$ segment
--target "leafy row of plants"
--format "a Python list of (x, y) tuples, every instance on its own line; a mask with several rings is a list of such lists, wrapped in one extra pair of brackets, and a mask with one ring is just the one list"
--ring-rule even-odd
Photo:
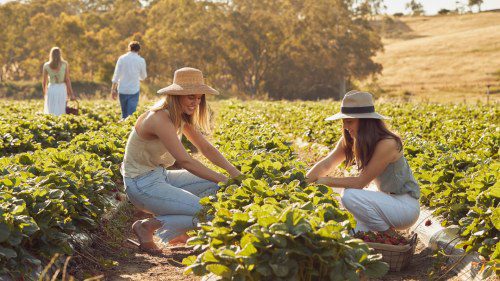
[(268, 124), (264, 115), (256, 115), (252, 109), (241, 104), (232, 102), (225, 105), (219, 116), (219, 126), (214, 137), (219, 148), (245, 174), (239, 178), (231, 180), (221, 188), (216, 197), (204, 198), (201, 203), (206, 207), (201, 220), (201, 228), (188, 243), (203, 252), (197, 256), (190, 256), (182, 262), (187, 265), (186, 272), (201, 276), (212, 274), (223, 280), (358, 280), (361, 276), (370, 277), (380, 277), (388, 271), (387, 264), (380, 261), (380, 256), (371, 254), (369, 248), (362, 240), (353, 238), (349, 233), (354, 225), (354, 219), (345, 211), (340, 209), (331, 189), (324, 186), (306, 185), (305, 180), (304, 164), (298, 161), (290, 143), (286, 143), (284, 136), (273, 124)]
[[(0, 159), (0, 274), (9, 274), (16, 279), (29, 276), (40, 265), (50, 259), (56, 253), (73, 254), (72, 235), (94, 229), (109, 206), (110, 200), (120, 188), (115, 182), (119, 177), (118, 164), (122, 161), (125, 142), (134, 120), (130, 119), (119, 124), (111, 123), (96, 131), (91, 131), (77, 135), (71, 141), (63, 143), (57, 148), (47, 148)], [(104, 117), (107, 112), (102, 111)]]
[(24, 152), (37, 150), (49, 147), (56, 147), (61, 143), (70, 141), (79, 134), (89, 131), (94, 131), (106, 124), (117, 121), (119, 117), (119, 113), (113, 110), (113, 105), (109, 104), (100, 105), (96, 106), (90, 103), (84, 103), (80, 109), (81, 114), (77, 116), (73, 115), (63, 115), (59, 117), (48, 115), (42, 113), (43, 105), (38, 101), (18, 101), (15, 103), (7, 104), (3, 101), (4, 106), (1, 111), (0, 120), (0, 154), (3, 156)]
[[(251, 279), (323, 278), (328, 279), (332, 265), (343, 274), (331, 276), (340, 280), (350, 277), (380, 273), (382, 268), (375, 257), (368, 254), (364, 245), (347, 234), (354, 224), (348, 214), (339, 209), (329, 190), (320, 186), (308, 186), (303, 183), (305, 165), (299, 162), (289, 142), (300, 138), (309, 142), (330, 146), (340, 138), (340, 123), (324, 122), (324, 118), (338, 111), (339, 103), (297, 102), (244, 102), (224, 101), (216, 104), (220, 112), (215, 138), (219, 147), (247, 175), (224, 186), (218, 197), (204, 202), (212, 220), (204, 225), (193, 242), (207, 253), (186, 261), (192, 271), (200, 275), (208, 273)], [(69, 252), (68, 236), (78, 229), (91, 228), (102, 214), (107, 195), (117, 188), (113, 182), (119, 179), (118, 165), (122, 160), (126, 136), (134, 120), (113, 124), (118, 116), (116, 105), (104, 102), (90, 102), (81, 107), (83, 115), (75, 123), (86, 126), (87, 122), (105, 125), (101, 127), (88, 125), (87, 131), (73, 134), (70, 140), (50, 145), (58, 149), (32, 146), (33, 153), (24, 153), (0, 159), (0, 267), (4, 273), (16, 274), (29, 271), (37, 262), (55, 252)], [(465, 106), (413, 105), (390, 104), (376, 107), (380, 112), (392, 117), (391, 126), (401, 133), (405, 143), (405, 153), (422, 188), (422, 203), (434, 208), (444, 219), (444, 224), (458, 224), (466, 242), (462, 245), (467, 251), (476, 250), (484, 256), (490, 269), (497, 272), (500, 254), (499, 170), (498, 154), (500, 139), (498, 107), (479, 106), (473, 109)], [(18, 116), (10, 125), (33, 119), (42, 104), (1, 101), (3, 117)], [(319, 249), (336, 248), (338, 255), (326, 259)], [(325, 236), (324, 226), (339, 234), (333, 238)], [(306, 262), (302, 250), (313, 255), (313, 261)], [(260, 261), (272, 262), (273, 266), (265, 267)], [(274, 223), (284, 228), (270, 228)], [(315, 250), (307, 252), (304, 245)], [(42, 220), (50, 215), (49, 222)], [(323, 242), (330, 246), (322, 248)]]
[[(500, 184), (498, 180), (500, 176), (499, 150), (500, 146), (500, 111), (498, 106), (478, 105), (474, 107), (463, 105), (405, 104), (381, 104), (377, 106), (379, 112), (393, 118), (388, 121), (393, 129), (400, 132), (405, 144), (405, 154), (422, 189), (421, 203), (434, 209), (436, 215), (442, 215), (444, 226), (452, 224), (460, 226), (460, 234), (466, 242), (457, 245), (468, 251), (477, 251), (486, 259), (487, 269), (499, 273), (500, 255)], [(278, 124), (277, 128), (288, 135), (289, 139), (301, 139), (311, 143), (317, 143), (331, 147), (341, 136), (341, 123), (324, 121), (326, 117), (339, 111), (339, 103), (295, 102), (279, 102), (271, 103), (253, 102), (244, 106), (251, 107), (257, 115), (264, 115), (269, 122)], [(318, 155), (326, 156), (322, 150)]]

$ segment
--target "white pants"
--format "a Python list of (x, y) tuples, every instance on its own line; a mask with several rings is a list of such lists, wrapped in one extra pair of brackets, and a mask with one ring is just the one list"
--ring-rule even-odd
[(47, 94), (45, 98), (44, 107), (44, 114), (52, 114), (58, 116), (64, 114), (66, 109), (67, 93), (66, 84), (62, 83), (55, 84), (49, 83), (47, 91)]
[(383, 231), (387, 230), (391, 227), (400, 230), (406, 229), (413, 225), (418, 219), (420, 211), (419, 201), (409, 194), (393, 195), (378, 191), (358, 189), (346, 188), (343, 192), (341, 199), (342, 204), (347, 210), (353, 214), (357, 222), (355, 231)]

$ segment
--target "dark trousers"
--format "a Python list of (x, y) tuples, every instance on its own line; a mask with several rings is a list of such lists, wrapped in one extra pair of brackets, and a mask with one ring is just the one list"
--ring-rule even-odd
[(138, 104), (139, 98), (139, 92), (135, 93), (137, 94), (119, 94), (119, 99), (121, 107), (122, 113), (122, 118), (124, 119), (133, 114), (136, 110)]

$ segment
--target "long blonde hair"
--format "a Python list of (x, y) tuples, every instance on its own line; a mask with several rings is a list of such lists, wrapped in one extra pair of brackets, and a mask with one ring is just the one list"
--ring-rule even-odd
[(50, 52), (49, 59), (49, 64), (50, 68), (55, 70), (56, 69), (60, 67), (62, 62), (65, 62), (63, 58), (62, 57), (62, 53), (59, 47), (53, 47)]
[(171, 119), (176, 129), (180, 131), (182, 123), (186, 123), (191, 125), (197, 128), (206, 133), (208, 133), (211, 131), (210, 124), (210, 114), (208, 105), (206, 101), (205, 95), (202, 95), (201, 101), (199, 105), (195, 111), (193, 115), (189, 115), (182, 112), (182, 109), (180, 100), (181, 96), (177, 95), (167, 95), (163, 98), (153, 106), (150, 110), (154, 112), (167, 109)]

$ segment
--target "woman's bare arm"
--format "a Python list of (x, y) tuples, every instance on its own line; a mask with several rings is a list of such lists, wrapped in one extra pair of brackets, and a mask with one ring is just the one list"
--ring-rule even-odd
[(44, 67), (43, 69), (42, 74), (42, 90), (44, 97), (45, 97), (47, 93), (47, 89), (48, 75), (47, 71)]
[(197, 130), (197, 129), (190, 125), (186, 124), (184, 127), (184, 134), (197, 148), (206, 158), (216, 165), (226, 170), (232, 177), (236, 177), (242, 173), (237, 169), (205, 138), (202, 133)]
[(393, 162), (395, 157), (400, 154), (397, 142), (393, 139), (384, 139), (377, 143), (373, 156), (367, 165), (357, 177), (345, 177), (341, 178), (325, 177), (319, 179), (317, 183), (323, 184), (334, 187), (340, 187), (361, 189), (365, 187), (373, 180), (382, 173), (391, 162)]
[(320, 178), (326, 176), (328, 172), (342, 163), (345, 159), (345, 154), (343, 148), (342, 141), (342, 137), (337, 143), (333, 151), (330, 152), (328, 156), (321, 160), (312, 167), (307, 173), (307, 182), (314, 182)]
[(185, 169), (199, 177), (215, 182), (223, 182), (227, 181), (227, 177), (208, 168), (200, 162), (192, 157), (185, 149), (178, 137), (176, 128), (174, 126), (167, 112), (159, 111), (145, 118), (141, 126), (143, 130), (159, 138), (160, 140), (172, 156), (176, 159), (176, 163)]
[(65, 76), (65, 81), (67, 89), (68, 94), (68, 98), (72, 100), (74, 98), (73, 93), (73, 91), (70, 78), (69, 69), (69, 64), (66, 65)]

